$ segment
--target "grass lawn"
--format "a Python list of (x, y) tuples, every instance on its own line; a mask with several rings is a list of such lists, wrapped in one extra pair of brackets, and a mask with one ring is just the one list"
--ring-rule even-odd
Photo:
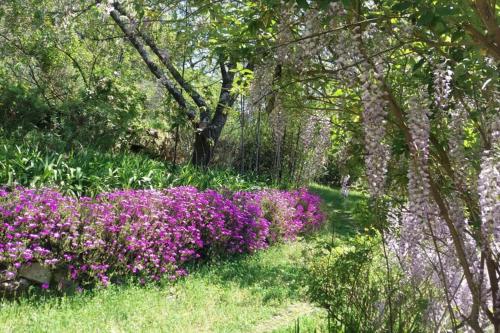
[(144, 286), (131, 284), (90, 291), (71, 296), (32, 295), (16, 302), (0, 301), (0, 332), (233, 332), (294, 332), (299, 324), (301, 332), (321, 331), (323, 312), (307, 302), (303, 285), (305, 251), (316, 242), (334, 237), (350, 237), (359, 226), (349, 214), (363, 197), (351, 192), (348, 199), (343, 199), (339, 191), (317, 185), (311, 189), (321, 195), (325, 202), (325, 209), (329, 215), (329, 224), (316, 235), (270, 248), (253, 255), (216, 263), (204, 264), (192, 269), (189, 276), (178, 281)]

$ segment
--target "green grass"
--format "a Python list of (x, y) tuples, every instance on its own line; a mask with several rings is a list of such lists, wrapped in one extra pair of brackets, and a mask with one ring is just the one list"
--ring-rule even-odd
[(207, 263), (192, 268), (189, 276), (175, 282), (164, 282), (158, 285), (141, 286), (132, 284), (85, 292), (72, 296), (33, 295), (16, 302), (0, 301), (0, 332), (296, 332), (297, 320), (301, 332), (321, 332), (324, 325), (323, 312), (307, 302), (303, 283), (305, 251), (317, 242), (328, 240), (334, 231), (336, 237), (349, 237), (357, 228), (349, 214), (362, 199), (361, 195), (352, 193), (349, 199), (343, 199), (338, 190), (316, 185), (311, 188), (325, 199), (325, 208), (329, 213), (329, 224), (317, 235), (273, 247), (255, 254), (221, 262)]
[(363, 193), (355, 191), (349, 191), (348, 197), (344, 197), (339, 190), (317, 184), (310, 186), (310, 190), (320, 196), (324, 202), (323, 209), (328, 215), (329, 219), (327, 227), (329, 232), (321, 234), (323, 238), (327, 236), (339, 237), (344, 238), (353, 236), (355, 233), (360, 232), (365, 228), (369, 226), (366, 216), (359, 215), (360, 207), (367, 205), (367, 197)]

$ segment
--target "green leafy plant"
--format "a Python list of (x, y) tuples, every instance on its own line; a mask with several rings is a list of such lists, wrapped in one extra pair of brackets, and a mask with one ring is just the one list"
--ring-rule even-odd
[(88, 149), (63, 153), (43, 148), (30, 140), (20, 141), (4, 138), (3, 143), (0, 147), (0, 183), (9, 186), (21, 185), (29, 187), (56, 187), (64, 194), (75, 196), (89, 195), (93, 196), (99, 193), (117, 189), (145, 189), (189, 185), (202, 189), (254, 190), (266, 187), (266, 179), (251, 175), (244, 176), (228, 170), (211, 169), (203, 170), (187, 165), (175, 168), (167, 163), (155, 160), (140, 154), (117, 152), (119, 153), (109, 153)]
[(311, 300), (327, 310), (329, 332), (421, 332), (426, 326), (421, 322), (427, 306), (426, 300), (413, 293), (409, 284), (405, 283), (404, 274), (391, 266), (388, 276), (381, 248), (381, 240), (379, 235), (358, 235), (346, 241), (336, 240), (332, 243), (325, 244), (318, 249), (310, 260), (308, 268), (308, 292)]

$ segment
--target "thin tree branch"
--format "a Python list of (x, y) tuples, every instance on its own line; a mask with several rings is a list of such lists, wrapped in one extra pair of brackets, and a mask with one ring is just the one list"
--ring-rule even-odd
[[(161, 63), (165, 66), (177, 83), (185, 90), (199, 108), (205, 108), (209, 113), (209, 107), (205, 100), (201, 96), (189, 83), (185, 81), (183, 77), (171, 62), (169, 53), (165, 50), (161, 50), (154, 41), (151, 36), (144, 31), (138, 29), (137, 25), (133, 24), (136, 28), (135, 30), (138, 34), (150, 48), (156, 56), (160, 59)], [(118, 2), (115, 2), (113, 5), (116, 10), (123, 16), (127, 16), (130, 22), (134, 23), (134, 20)]]
[[(152, 73), (156, 76), (165, 87), (170, 94), (176, 101), (181, 108), (187, 110), (187, 103), (182, 94), (165, 75), (161, 69), (151, 60), (148, 53), (145, 49), (143, 43), (139, 40), (134, 32), (129, 28), (125, 22), (120, 18), (120, 13), (115, 9), (110, 12), (112, 18), (126, 36), (131, 43), (140, 55), (143, 60)], [(194, 112), (188, 112), (188, 118), (193, 120), (194, 116)]]

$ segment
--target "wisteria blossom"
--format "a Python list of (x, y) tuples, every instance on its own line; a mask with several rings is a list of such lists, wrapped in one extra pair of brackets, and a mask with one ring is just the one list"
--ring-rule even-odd
[(384, 92), (381, 88), (381, 83), (379, 80), (381, 73), (368, 70), (362, 74), (361, 80), (363, 81), (362, 103), (364, 107), (363, 118), (363, 124), (365, 135), (365, 144), (366, 152), (365, 163), (369, 189), (372, 196), (377, 197), (381, 196), (384, 192), (385, 180), (387, 169), (387, 163), (389, 159), (389, 147), (384, 141), (386, 121), (385, 118), (387, 114), (386, 108), (386, 102), (384, 98)]
[(442, 62), (435, 66), (434, 77), (435, 101), (438, 107), (442, 108), (446, 108), (448, 105), (448, 99), (450, 95), (451, 91), (451, 84), (453, 73), (450, 67), (447, 63), (447, 61)]

